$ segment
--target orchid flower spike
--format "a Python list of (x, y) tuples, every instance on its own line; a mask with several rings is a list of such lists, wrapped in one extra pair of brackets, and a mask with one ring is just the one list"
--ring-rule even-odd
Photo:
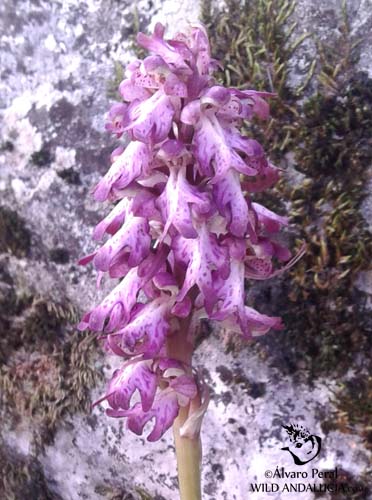
[(79, 328), (100, 332), (106, 349), (123, 359), (122, 367), (114, 372), (106, 393), (99, 401), (106, 401), (108, 416), (126, 419), (128, 429), (140, 436), (149, 420), (154, 423), (147, 437), (149, 441), (158, 440), (171, 426), (182, 408), (188, 408), (189, 418), (182, 430), (184, 435), (192, 436), (198, 433), (208, 398), (205, 387), (192, 370), (191, 360), (195, 325), (200, 318), (208, 318), (249, 339), (283, 327), (281, 319), (260, 313), (245, 304), (245, 280), (265, 280), (280, 273), (274, 263), (283, 262), (282, 271), (292, 264), (290, 252), (277, 241), (277, 232), (289, 223), (286, 217), (278, 215), (252, 200), (252, 194), (271, 188), (279, 179), (279, 171), (266, 157), (262, 147), (256, 140), (239, 132), (244, 121), (268, 118), (270, 93), (222, 87), (212, 76), (218, 64), (212, 57), (205, 28), (199, 25), (170, 39), (164, 38), (164, 26), (157, 24), (151, 37), (140, 32), (136, 41), (150, 53), (144, 60), (135, 60), (126, 68), (126, 77), (119, 86), (122, 102), (114, 104), (108, 114), (106, 129), (123, 141), (112, 154), (112, 165), (93, 191), (95, 200), (115, 202), (111, 212), (95, 228), (94, 239), (102, 242), (94, 252), (81, 260), (82, 264), (92, 263), (100, 274), (119, 280), (109, 295), (82, 318)]

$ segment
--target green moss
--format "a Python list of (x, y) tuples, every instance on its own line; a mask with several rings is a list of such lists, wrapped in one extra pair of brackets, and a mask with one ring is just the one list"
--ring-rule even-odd
[[(369, 497), (370, 492), (369, 479), (366, 473), (359, 477), (355, 477), (354, 474), (340, 467), (337, 467), (337, 479), (330, 478), (324, 479), (323, 483), (329, 486), (329, 499), (334, 500), (364, 500)], [(314, 498), (325, 498), (324, 493), (315, 493)], [(333, 487), (336, 485), (337, 489)]]
[(120, 95), (118, 91), (118, 88), (121, 82), (124, 78), (124, 69), (121, 63), (115, 60), (114, 65), (113, 78), (108, 81), (106, 94), (108, 98), (112, 99), (119, 102), (122, 100)]
[(297, 89), (291, 90), (287, 82), (290, 65), (290, 58), (301, 44), (310, 34), (306, 33), (293, 41), (291, 36), (297, 24), (290, 19), (297, 3), (290, 0), (246, 0), (242, 2), (238, 0), (227, 0), (226, 5), (221, 11), (217, 11), (209, 0), (203, 0), (201, 17), (209, 32), (213, 56), (224, 62), (224, 70), (219, 73), (218, 80), (225, 85), (246, 88), (253, 88), (277, 93), (276, 98), (271, 100), (271, 118), (268, 123), (263, 124), (255, 123), (246, 125), (246, 132), (253, 135), (264, 144), (273, 159), (280, 159), (285, 151), (290, 150), (296, 130), (295, 121), (297, 115), (296, 100), (302, 95), (314, 72), (316, 60), (310, 62), (302, 85)]
[[(318, 46), (319, 68), (315, 75), (315, 59), (310, 65), (302, 87), (291, 91), (287, 82), (290, 57), (303, 40), (304, 36), (289, 45), (290, 36), (295, 27), (290, 18), (296, 2), (261, 0), (257, 2), (229, 0), (224, 10), (216, 12), (209, 1), (203, 2), (202, 17), (210, 32), (213, 54), (224, 61), (225, 69), (219, 76), (221, 82), (230, 85), (276, 91), (279, 97), (272, 102), (272, 118), (268, 124), (251, 123), (246, 129), (246, 134), (252, 134), (262, 142), (272, 159), (280, 159), (286, 151), (295, 152), (295, 168), (306, 176), (301, 185), (294, 186), (284, 178), (274, 190), (254, 198), (283, 213), (282, 199), (290, 199), (292, 203), (291, 218), (298, 232), (297, 241), (307, 241), (307, 254), (282, 283), (283, 293), (271, 308), (271, 312), (281, 311), (286, 324), (286, 332), (270, 341), (264, 340), (262, 344), (270, 357), (273, 344), (286, 365), (306, 367), (312, 375), (346, 371), (357, 352), (363, 351), (368, 341), (364, 318), (353, 291), (353, 282), (358, 271), (368, 267), (372, 255), (372, 238), (358, 209), (363, 198), (363, 188), (367, 180), (367, 165), (372, 152), (370, 138), (372, 131), (372, 114), (365, 102), (370, 102), (372, 83), (364, 74), (354, 75), (353, 67), (357, 54), (357, 43), (351, 39), (345, 7), (339, 39), (331, 46)], [(318, 78), (320, 91), (302, 100), (305, 85), (311, 78)]]
[(88, 334), (73, 331), (77, 320), (77, 313), (69, 303), (60, 304), (41, 298), (29, 296), (19, 299), (13, 290), (12, 307), (0, 311), (0, 317), (6, 317), (8, 324), (4, 334), (0, 340), (0, 351), (2, 364), (0, 368), (0, 386), (4, 407), (16, 418), (30, 418), (34, 428), (41, 432), (35, 433), (39, 445), (51, 441), (58, 422), (67, 414), (72, 414), (78, 411), (88, 412), (90, 407), (90, 389), (95, 386), (100, 375), (94, 364), (97, 353), (94, 337)]
[(30, 232), (27, 228), (23, 219), (14, 211), (4, 206), (0, 206), (0, 252), (9, 252), (19, 258), (27, 256), (29, 252), (31, 244), (31, 237)]
[(308, 177), (303, 185), (294, 189), (281, 186), (284, 194), (292, 200), (292, 219), (297, 228), (302, 228), (300, 238), (308, 243), (307, 254), (291, 273), (290, 291), (289, 295), (292, 305), (286, 308), (284, 316), (288, 334), (283, 339), (283, 348), (296, 346), (299, 354), (315, 374), (347, 371), (357, 353), (367, 348), (369, 335), (365, 314), (359, 304), (363, 301), (353, 289), (353, 284), (358, 272), (369, 267), (372, 255), (372, 237), (359, 210), (364, 194), (363, 188), (367, 180), (368, 159), (372, 152), (369, 138), (372, 132), (372, 113), (364, 104), (370, 98), (372, 81), (362, 74), (354, 77), (339, 88), (337, 97), (317, 94), (307, 102), (302, 115), (302, 125), (299, 129), (296, 152), (297, 166)]
[(360, 435), (365, 445), (368, 449), (372, 450), (372, 376), (364, 377), (354, 378), (341, 384), (334, 394), (333, 402), (336, 408), (332, 417), (331, 424), (338, 429), (345, 433), (353, 432)]

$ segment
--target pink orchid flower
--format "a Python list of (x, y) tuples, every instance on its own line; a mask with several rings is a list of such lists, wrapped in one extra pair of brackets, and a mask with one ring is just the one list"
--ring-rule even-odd
[[(96, 201), (117, 201), (110, 213), (95, 227), (94, 240), (103, 242), (92, 254), (82, 259), (81, 264), (92, 263), (101, 274), (121, 280), (103, 301), (84, 316), (78, 327), (102, 332), (106, 349), (124, 359), (122, 368), (115, 372), (101, 401), (108, 403), (107, 415), (127, 419), (128, 429), (141, 435), (146, 423), (152, 421), (153, 427), (147, 438), (150, 442), (159, 439), (171, 426), (183, 407), (189, 409), (184, 427), (189, 435), (198, 432), (206, 404), (202, 384), (193, 371), (191, 364), (194, 319), (203, 317), (218, 322), (247, 339), (283, 327), (280, 318), (266, 316), (245, 304), (245, 280), (267, 279), (282, 272), (297, 260), (275, 238), (279, 230), (288, 224), (287, 218), (274, 213), (252, 200), (254, 193), (271, 188), (279, 178), (279, 172), (265, 156), (263, 149), (257, 141), (240, 133), (243, 120), (268, 118), (270, 93), (217, 86), (213, 73), (217, 65), (211, 58), (207, 35), (202, 25), (195, 26), (187, 33), (165, 40), (163, 26), (157, 23), (153, 36), (138, 34), (137, 42), (151, 54), (142, 61), (136, 60), (127, 67), (125, 79), (119, 89), (124, 102), (114, 104), (109, 113), (106, 128), (119, 138), (123, 136), (131, 141), (125, 146), (121, 145), (112, 153), (112, 165), (93, 191)], [(277, 261), (288, 262), (280, 269), (274, 268)]]

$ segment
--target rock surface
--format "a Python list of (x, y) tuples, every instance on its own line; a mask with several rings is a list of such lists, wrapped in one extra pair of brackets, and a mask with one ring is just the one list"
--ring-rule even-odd
[[(76, 266), (78, 258), (92, 250), (91, 231), (105, 210), (92, 201), (88, 192), (106, 169), (114, 142), (103, 131), (103, 116), (109, 106), (107, 87), (114, 74), (114, 60), (124, 64), (130, 59), (130, 38), (136, 30), (136, 14), (130, 2), (95, 0), (49, 2), (4, 0), (0, 6), (1, 110), (0, 205), (16, 212), (23, 221), (30, 240), (21, 254), (0, 246), (0, 262), (18, 288), (60, 302), (68, 299), (81, 313), (97, 300), (93, 271)], [(293, 422), (304, 425), (323, 440), (320, 459), (301, 468), (310, 476), (299, 482), (312, 483), (311, 470), (342, 469), (362, 481), (369, 464), (370, 454), (358, 435), (328, 429), (326, 424), (336, 419), (332, 402), (337, 380), (318, 379), (310, 387), (299, 374), (285, 376), (254, 348), (247, 346), (233, 356), (223, 351), (223, 334), (215, 330), (197, 349), (196, 361), (211, 387), (212, 399), (203, 427), (203, 491), (205, 500), (243, 500), (250, 497), (251, 483), (277, 482), (283, 487), (285, 480), (266, 479), (265, 472), (281, 467), (289, 471), (298, 470), (288, 452), (282, 451), (286, 438), (283, 426)], [(26, 416), (16, 421), (7, 421), (1, 430), (4, 448), (22, 457), (35, 457), (40, 465), (51, 497), (65, 500), (117, 498), (172, 500), (177, 498), (177, 480), (171, 432), (158, 443), (150, 444), (125, 431), (122, 422), (107, 419), (102, 408), (96, 407), (91, 414), (77, 413), (61, 420), (53, 441), (42, 449), (35, 448), (32, 424)], [(299, 33), (312, 29), (321, 38), (328, 39), (337, 28), (341, 10), (341, 1), (299, 0), (294, 15), (299, 22)], [(172, 31), (184, 22), (198, 19), (198, 7), (195, 2), (143, 1), (137, 3), (139, 28), (146, 29), (157, 21), (167, 22)], [(372, 1), (362, 0), (348, 2), (353, 34), (363, 39), (358, 69), (371, 72)], [(314, 51), (314, 40), (309, 40), (293, 62), (293, 83), (298, 84), (303, 66)], [(97, 369), (103, 368), (107, 377), (114, 367), (115, 360), (107, 358), (97, 361)], [(254, 495), (255, 499), (283, 498), (285, 493), (260, 493)], [(364, 290), (371, 293), (369, 273), (361, 281)], [(101, 394), (105, 387), (103, 382), (92, 391), (92, 400)], [(302, 500), (316, 498), (312, 492), (301, 493)], [(286, 493), (284, 498), (298, 498), (298, 493)], [(345, 380), (354, 377), (351, 366)], [(366, 213), (370, 213), (370, 202), (366, 200)]]

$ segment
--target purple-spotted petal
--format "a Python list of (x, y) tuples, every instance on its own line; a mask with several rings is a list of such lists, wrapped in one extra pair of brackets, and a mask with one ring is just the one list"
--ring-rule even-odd
[(131, 109), (130, 116), (131, 122), (124, 130), (130, 131), (134, 139), (146, 143), (150, 140), (154, 143), (158, 143), (166, 139), (171, 127), (173, 118), (175, 113), (175, 109), (169, 96), (165, 95), (161, 91), (157, 91), (153, 96), (145, 101), (140, 101)]
[(197, 394), (197, 387), (195, 381), (193, 377), (188, 375), (181, 375), (172, 380), (169, 385), (174, 391), (190, 400), (195, 398)]
[(262, 224), (269, 233), (275, 233), (279, 231), (280, 227), (288, 225), (288, 218), (286, 217), (280, 216), (276, 214), (270, 210), (261, 205), (257, 203), (252, 203), (252, 207), (256, 213), (258, 217), (258, 221)]
[(105, 397), (112, 409), (116, 410), (121, 409), (128, 410), (130, 406), (132, 396), (137, 389), (141, 398), (142, 409), (146, 412), (150, 409), (154, 400), (157, 387), (157, 376), (151, 369), (149, 361), (127, 362), (121, 369), (115, 371), (107, 389), (107, 396)]
[(107, 117), (107, 121), (105, 125), (105, 129), (115, 134), (119, 137), (122, 135), (126, 126), (129, 122), (129, 110), (128, 105), (121, 103), (115, 103), (111, 108), (109, 112)]
[[(111, 315), (115, 307), (115, 316), (117, 324), (125, 322), (129, 318), (129, 314), (136, 301), (138, 293), (142, 285), (142, 278), (138, 277), (136, 269), (131, 269), (125, 277), (109, 294), (100, 304), (85, 315), (78, 326), (81, 331), (89, 328), (94, 331), (102, 331), (104, 328), (105, 322)], [(118, 310), (120, 307), (120, 314), (118, 317)]]
[[(188, 65), (185, 63), (184, 58), (180, 53), (180, 51), (173, 47), (168, 43), (164, 39), (164, 27), (159, 23), (157, 23), (154, 30), (154, 34), (152, 36), (148, 36), (140, 32), (137, 36), (137, 40), (138, 44), (153, 53), (157, 55), (161, 56), (164, 61), (169, 64), (174, 64), (177, 68), (184, 69), (189, 69)], [(191, 57), (191, 53), (187, 50), (188, 57), (192, 58)], [(186, 46), (184, 45), (184, 46), (186, 50)]]
[(244, 307), (244, 299), (245, 295), (244, 288), (244, 264), (234, 259), (231, 263), (230, 268), (230, 274), (226, 280), (217, 279), (215, 283), (215, 294), (217, 298), (217, 303), (213, 311), (210, 315), (210, 318), (216, 320), (223, 320), (233, 315), (238, 317)]
[(111, 235), (115, 234), (123, 223), (126, 217), (127, 217), (132, 205), (132, 200), (127, 198), (123, 198), (113, 209), (95, 228), (93, 234), (93, 240), (101, 240), (105, 233), (111, 234)]
[(178, 232), (186, 238), (194, 238), (198, 236), (193, 224), (191, 208), (195, 204), (201, 213), (209, 211), (210, 206), (208, 196), (204, 193), (200, 192), (185, 179), (185, 167), (178, 170), (171, 169), (168, 181), (165, 189), (163, 193), (159, 198), (158, 205), (162, 213), (164, 224), (163, 233), (160, 240), (163, 240), (172, 224), (178, 231)]
[(170, 73), (165, 80), (163, 89), (166, 94), (182, 98), (186, 98), (188, 96), (187, 85), (174, 74)]
[(192, 307), (192, 302), (191, 300), (187, 295), (182, 301), (175, 303), (171, 310), (171, 313), (179, 317), (186, 317), (190, 314)]
[[(247, 202), (242, 192), (238, 173), (230, 169), (224, 177), (216, 182), (213, 186), (213, 190), (214, 198), (220, 214), (226, 218), (228, 222), (228, 229), (234, 236), (243, 237), (247, 230), (248, 221), (250, 220), (249, 209)], [(250, 221), (251, 225), (253, 221)]]
[(129, 267), (134, 267), (144, 260), (149, 253), (150, 249), (151, 238), (149, 234), (149, 228), (148, 221), (141, 217), (136, 217), (130, 216), (123, 225), (97, 252), (93, 260), (96, 269), (103, 271), (108, 271), (111, 265), (115, 263), (115, 258), (119, 255), (128, 254), (128, 263)]
[(123, 349), (133, 354), (143, 354), (147, 357), (153, 357), (160, 351), (164, 344), (166, 336), (169, 330), (169, 324), (167, 318), (167, 313), (172, 304), (167, 296), (162, 296), (144, 305), (137, 313), (132, 316), (129, 323), (115, 334), (120, 338)]
[(196, 284), (205, 297), (206, 308), (210, 309), (216, 300), (216, 296), (213, 284), (214, 276), (218, 274), (223, 278), (227, 277), (229, 273), (229, 262), (227, 249), (219, 245), (215, 235), (209, 233), (204, 223), (199, 230), (198, 238), (194, 239), (187, 239), (179, 237), (175, 240), (173, 248), (176, 260), (182, 263), (186, 263), (187, 268), (183, 285), (177, 297), (177, 300), (183, 300), (189, 290)]
[(137, 85), (139, 84), (134, 83), (132, 79), (127, 79), (122, 81), (119, 87), (119, 91), (124, 101), (132, 102), (133, 101), (138, 100), (142, 101), (151, 97), (151, 92), (142, 86)]
[(266, 333), (271, 329), (278, 330), (282, 330), (284, 326), (280, 317), (273, 317), (262, 314), (257, 311), (251, 307), (245, 306), (242, 314), (239, 320), (239, 324), (241, 328), (244, 338), (250, 338), (262, 335)]
[(98, 184), (94, 190), (94, 198), (98, 201), (105, 201), (113, 188), (118, 189), (122, 189), (126, 187), (134, 180), (143, 175), (147, 175), (149, 172), (149, 165), (151, 153), (147, 145), (141, 142), (134, 141), (129, 144), (121, 155), (117, 157), (112, 165), (106, 174)]
[(114, 410), (108, 409), (106, 412), (108, 416), (119, 418), (122, 417), (127, 417), (127, 423), (128, 429), (138, 435), (142, 435), (144, 426), (154, 418), (155, 422), (153, 429), (146, 439), (151, 442), (159, 440), (166, 431), (171, 427), (179, 412), (179, 406), (176, 392), (169, 389), (167, 389), (158, 393), (155, 398), (152, 408), (148, 411), (144, 412), (140, 403), (137, 403), (131, 410)]

